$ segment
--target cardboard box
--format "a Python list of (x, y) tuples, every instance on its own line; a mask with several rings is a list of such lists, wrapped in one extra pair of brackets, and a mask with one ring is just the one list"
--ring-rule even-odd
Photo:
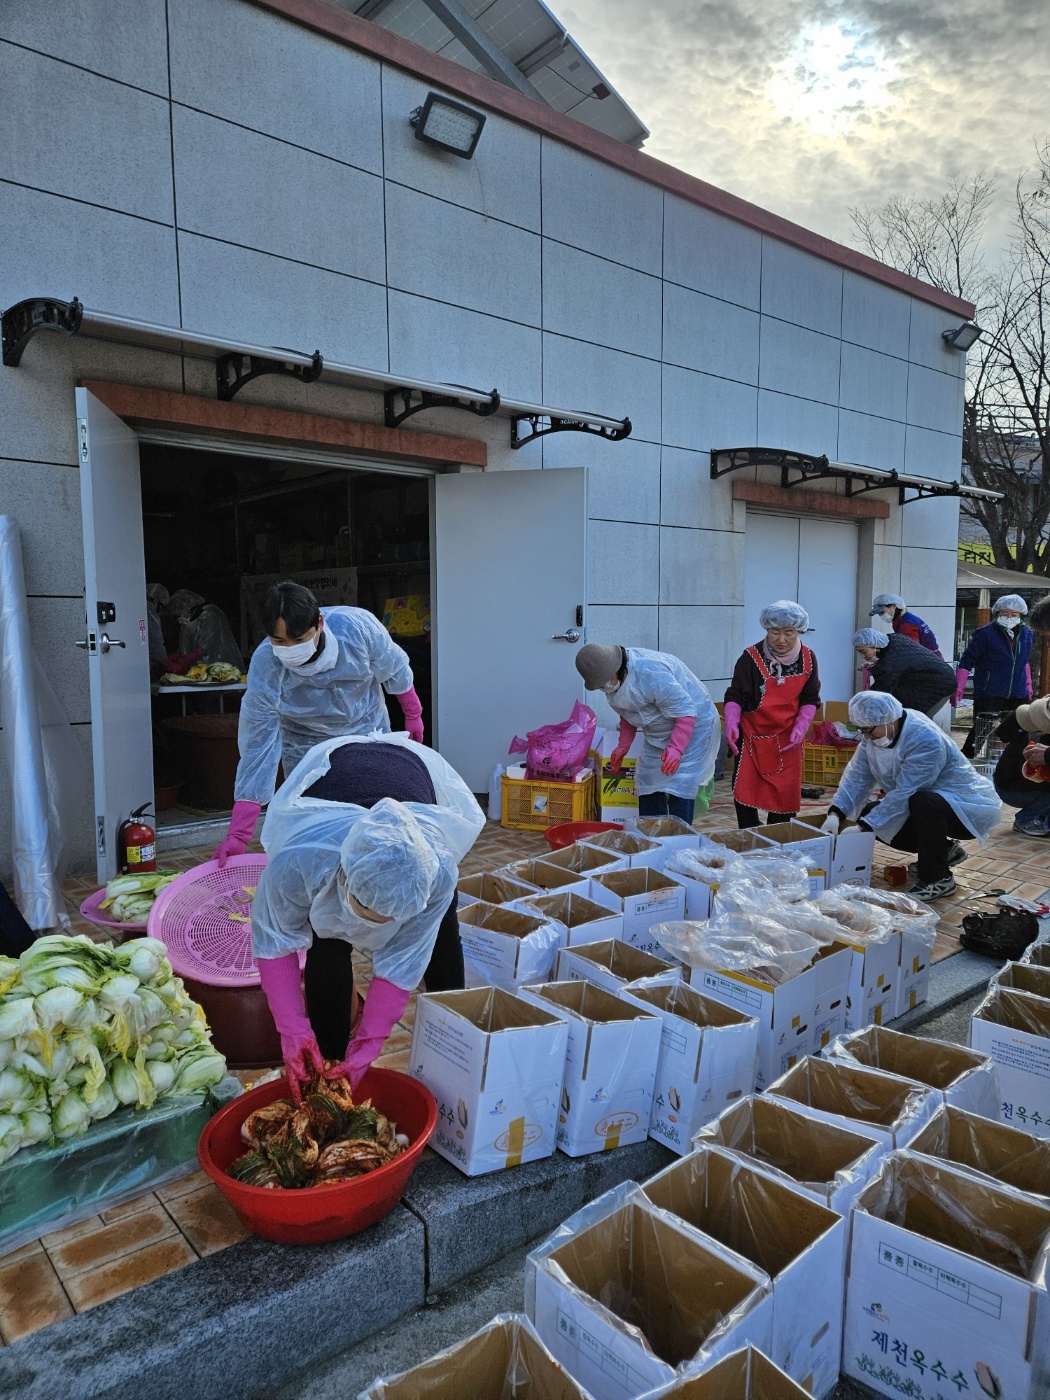
[(846, 1218), (795, 1189), (713, 1146), (704, 1146), (643, 1184), (643, 1191), (656, 1207), (682, 1218), (688, 1224), (750, 1262), (770, 1277), (773, 1295), (772, 1341), (768, 1357), (815, 1397), (828, 1397), (837, 1385), (840, 1371), (847, 1233)]
[(1016, 962), (1004, 964), (991, 978), (990, 985), (995, 985), (1026, 993), (1045, 999), (1050, 999), (1050, 966), (1041, 966), (1036, 964)]
[(848, 1216), (853, 1199), (878, 1170), (886, 1151), (883, 1143), (865, 1132), (839, 1127), (811, 1116), (786, 1100), (755, 1095), (726, 1110), (719, 1119), (703, 1128), (694, 1140), (695, 1145), (714, 1144), (749, 1162), (757, 1169), (787, 1182), (841, 1215)]
[(620, 992), (626, 1001), (659, 1014), (663, 1027), (649, 1135), (681, 1155), (690, 1151), (693, 1135), (706, 1123), (717, 1117), (727, 1105), (753, 1092), (759, 1044), (759, 1028), (756, 1019), (701, 994), (686, 984), (655, 980), (629, 984)]
[(554, 852), (542, 858), (543, 864), (550, 865), (579, 876), (590, 877), (598, 873), (607, 873), (628, 867), (628, 858), (624, 855), (610, 850), (601, 850), (578, 842)]
[(603, 904), (624, 917), (623, 940), (642, 950), (663, 957), (663, 951), (650, 933), (651, 926), (659, 922), (679, 920), (685, 918), (685, 891), (683, 886), (672, 877), (646, 866), (596, 875), (591, 880), (590, 896), (595, 902)]
[(731, 828), (708, 832), (707, 837), (711, 844), (723, 847), (738, 854), (759, 850), (769, 851), (772, 845), (756, 828), (737, 829)]
[(893, 931), (879, 941), (853, 942), (847, 929), (843, 929), (842, 941), (848, 942), (852, 950), (852, 961), (847, 993), (845, 1027), (847, 1031), (859, 1030), (871, 1025), (881, 1025), (893, 1018), (896, 1006), (896, 989), (900, 969), (901, 936)]
[(910, 1079), (857, 1065), (807, 1057), (768, 1088), (769, 1094), (798, 1104), (804, 1112), (836, 1125), (859, 1128), (867, 1135), (881, 1140), (889, 1150), (904, 1147), (939, 1107), (939, 1096), (926, 1086)]
[(658, 842), (668, 854), (681, 849), (697, 849), (701, 843), (701, 835), (692, 825), (676, 817), (670, 816), (640, 817), (630, 828), (646, 839)]
[(760, 1030), (760, 1048), (757, 1087), (763, 1089), (812, 1051), (817, 1034), (828, 1042), (844, 1028), (847, 986), (852, 965), (853, 950), (843, 944), (832, 944), (800, 975), (778, 986), (744, 973), (699, 971), (690, 980), (697, 990), (758, 1019)]
[[(875, 842), (876, 838), (873, 832), (864, 831), (854, 825), (846, 825), (831, 840), (830, 863), (827, 874), (827, 885), (829, 889), (844, 884), (868, 887), (871, 883)], [(826, 817), (826, 813), (818, 814), (809, 813), (796, 817), (794, 822), (819, 829)]]
[(584, 1208), (529, 1257), (526, 1267), (526, 1307), (539, 1335), (558, 1361), (599, 1400), (631, 1400), (675, 1379), (685, 1368), (703, 1359), (715, 1360), (749, 1342), (768, 1351), (772, 1324), (772, 1299), (769, 1280), (761, 1271), (670, 1217), (654, 1210), (637, 1186), (626, 1192), (615, 1191)]
[(588, 981), (616, 996), (629, 983), (643, 979), (650, 980), (658, 978), (670, 981), (681, 981), (681, 970), (677, 964), (644, 952), (616, 938), (587, 944), (572, 945), (559, 951), (556, 963), (556, 981)]
[(583, 838), (581, 844), (589, 848), (599, 850), (622, 859), (629, 868), (645, 866), (661, 869), (666, 859), (666, 850), (660, 843), (648, 839), (635, 831), (625, 830), (600, 832)]
[(546, 859), (527, 859), (511, 863), (497, 870), (496, 874), (509, 878), (534, 890), (546, 893), (576, 891), (583, 894), (588, 894), (590, 879), (589, 875), (551, 864)]
[(941, 1101), (989, 1118), (997, 1118), (1000, 1100), (998, 1075), (995, 1063), (990, 1057), (958, 1045), (898, 1032), (879, 1026), (871, 1026), (864, 1030), (849, 1033), (836, 1039), (825, 1052), (825, 1059), (864, 1065), (927, 1085), (939, 1095)]
[(535, 893), (534, 888), (504, 875), (492, 872), (462, 877), (457, 883), (458, 905), (461, 909), (479, 900), (494, 905), (501, 905)]
[(623, 761), (621, 772), (614, 774), (610, 771), (608, 761), (618, 744), (618, 728), (604, 731), (600, 739), (596, 739), (596, 754), (599, 779), (599, 816), (601, 821), (623, 824), (638, 815), (638, 801), (635, 789), (635, 772), (637, 761), (643, 751), (644, 737), (641, 731), (637, 733)]
[(843, 1372), (893, 1400), (904, 1394), (919, 1400), (939, 1400), (945, 1396), (994, 1397), (1004, 1400), (1044, 1400), (1050, 1390), (1050, 1299), (1040, 1275), (1046, 1264), (1050, 1206), (932, 1160), (907, 1153), (893, 1153), (855, 1203), (852, 1218), (843, 1361)]
[(808, 1392), (802, 1389), (760, 1351), (752, 1347), (740, 1350), (703, 1369), (699, 1375), (686, 1376), (651, 1394), (646, 1400), (699, 1400), (812, 1400)]
[(971, 1047), (991, 1056), (997, 1063), (1001, 1098), (999, 1116), (1001, 1121), (1043, 1138), (1050, 1138), (1050, 1002), (1027, 993), (1000, 986), (990, 986), (987, 996), (972, 1016), (970, 1039)]
[(560, 923), (567, 931), (563, 947), (622, 938), (623, 917), (575, 890), (566, 893), (530, 894), (515, 904), (526, 912), (535, 912), (539, 917)]
[(553, 1155), (568, 1031), (564, 1020), (498, 988), (422, 994), (418, 997), (410, 1057), (410, 1073), (427, 1086), (438, 1102), (439, 1119), (429, 1146), (470, 1176), (517, 1165)]
[(409, 1370), (377, 1380), (358, 1396), (358, 1400), (462, 1400), (469, 1394), (473, 1400), (502, 1400), (519, 1389), (523, 1377), (528, 1376), (529, 1400), (592, 1400), (589, 1393), (576, 1383), (546, 1349), (525, 1314), (504, 1314), (492, 1320), (477, 1332)]
[(920, 929), (915, 922), (900, 920), (901, 934), (900, 968), (897, 979), (894, 1017), (900, 1016), (927, 1000), (936, 930)]
[(567, 1021), (568, 1037), (556, 1141), (561, 1152), (574, 1157), (644, 1141), (648, 1132), (662, 1029), (659, 1018), (584, 980), (523, 988), (518, 995)]
[(1037, 941), (1030, 945), (1025, 951), (1020, 961), (1027, 965), (1046, 967), (1050, 967), (1050, 943)]
[(832, 836), (814, 830), (810, 825), (792, 820), (788, 822), (762, 825), (753, 829), (773, 845), (805, 858), (810, 871), (810, 896), (814, 896), (827, 887), (831, 864)]
[(701, 879), (689, 874), (681, 868), (687, 861), (677, 859), (679, 853), (671, 851), (667, 857), (663, 871), (684, 887), (686, 893), (685, 916), (689, 921), (704, 921), (710, 917), (714, 886)]
[(467, 987), (500, 986), (511, 990), (516, 986), (545, 979), (550, 975), (558, 948), (565, 943), (566, 931), (563, 925), (504, 906), (495, 906), (480, 900), (458, 910), (459, 929), (463, 952), (465, 983)]
[(1050, 1200), (1050, 1141), (951, 1105), (944, 1105), (909, 1143), (908, 1151), (943, 1160), (962, 1170), (970, 1170), (1018, 1190)]

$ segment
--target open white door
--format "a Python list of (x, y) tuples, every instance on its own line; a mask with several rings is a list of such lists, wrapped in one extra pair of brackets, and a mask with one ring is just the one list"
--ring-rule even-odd
[(435, 581), (434, 681), (437, 748), (476, 793), (486, 792), (493, 766), (505, 761), (511, 739), (541, 725), (566, 719), (583, 690), (574, 662), (576, 647), (583, 640), (586, 572), (586, 476), (583, 468), (442, 475), (436, 478), (434, 521)]
[(84, 388), (76, 389), (81, 495), (85, 556), (86, 637), (75, 641), (88, 652), (92, 725), (97, 875), (101, 883), (117, 872), (117, 827), (135, 809), (152, 800), (152, 741), (142, 513), (138, 439), (131, 430)]

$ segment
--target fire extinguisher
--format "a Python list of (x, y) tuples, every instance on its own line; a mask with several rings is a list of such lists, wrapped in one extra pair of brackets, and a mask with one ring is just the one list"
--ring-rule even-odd
[(149, 804), (145, 804), (119, 825), (117, 836), (119, 865), (121, 874), (157, 871), (155, 830), (141, 819), (146, 812)]

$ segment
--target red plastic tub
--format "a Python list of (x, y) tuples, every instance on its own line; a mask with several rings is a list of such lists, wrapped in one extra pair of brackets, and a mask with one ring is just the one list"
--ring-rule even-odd
[(548, 828), (543, 835), (552, 849), (557, 850), (568, 846), (582, 839), (586, 836), (603, 832), (623, 829), (618, 824), (593, 821), (565, 823)]
[(408, 1150), (392, 1162), (352, 1181), (301, 1189), (269, 1189), (242, 1184), (226, 1174), (226, 1168), (246, 1150), (240, 1136), (240, 1127), (250, 1113), (288, 1094), (284, 1077), (260, 1086), (226, 1104), (208, 1123), (199, 1139), (198, 1154), (202, 1167), (230, 1202), (243, 1225), (253, 1233), (268, 1240), (288, 1244), (312, 1244), (338, 1239), (361, 1231), (386, 1216), (400, 1201), (419, 1157), (437, 1124), (437, 1104), (430, 1092), (416, 1080), (396, 1071), (374, 1068), (365, 1075), (355, 1097), (368, 1098), (411, 1139)]

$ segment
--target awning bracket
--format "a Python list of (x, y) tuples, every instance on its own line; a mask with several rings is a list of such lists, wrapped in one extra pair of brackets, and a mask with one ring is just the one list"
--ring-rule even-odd
[(217, 358), (216, 363), (217, 397), (223, 401), (230, 401), (248, 383), (257, 378), (267, 375), (276, 375), (294, 378), (305, 384), (312, 383), (320, 377), (324, 367), (324, 361), (319, 351), (315, 350), (308, 365), (288, 363), (272, 358), (238, 352), (232, 352)]
[(777, 449), (751, 447), (732, 449), (710, 449), (710, 476), (714, 481), (729, 473), (750, 466), (780, 467), (781, 487), (788, 490), (805, 482), (827, 479), (843, 480), (845, 497), (855, 497), (874, 491), (897, 490), (899, 505), (934, 497), (971, 497), (996, 500), (1002, 498), (1002, 494), (956, 481), (941, 481), (899, 472), (894, 469), (884, 469), (830, 461), (826, 455), (818, 456)]
[(83, 311), (81, 302), (75, 296), (71, 302), (48, 298), (33, 298), (22, 301), (6, 309), (2, 315), (2, 357), (4, 366), (18, 367), (25, 347), (39, 330), (53, 330), (68, 336), (76, 335), (80, 327)]
[(464, 386), (464, 393), (462, 397), (405, 387), (391, 389), (384, 391), (384, 421), (387, 428), (397, 428), (407, 419), (415, 414), (432, 408), (447, 407), (467, 411), (479, 417), (489, 417), (498, 410), (501, 400), (496, 388), (488, 393), (473, 390)]
[[(585, 419), (558, 416), (554, 414), (529, 413), (514, 415), (511, 420), (511, 448), (517, 449), (536, 439), (555, 433), (571, 431), (597, 436), (608, 441), (621, 441), (630, 436), (632, 425), (630, 418), (624, 418), (621, 424), (614, 426), (593, 423)], [(523, 432), (522, 426), (528, 424), (531, 431)]]

